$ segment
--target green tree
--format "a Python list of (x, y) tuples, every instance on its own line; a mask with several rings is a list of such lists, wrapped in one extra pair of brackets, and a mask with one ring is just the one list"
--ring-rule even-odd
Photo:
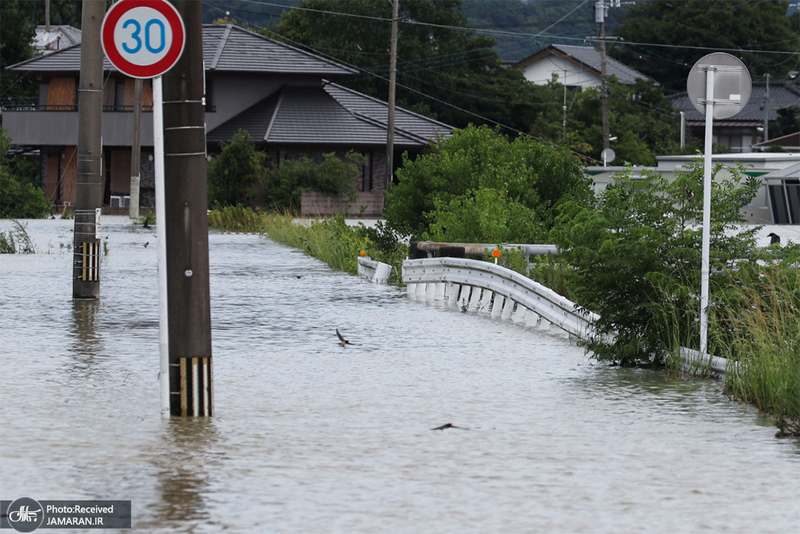
[[(435, 235), (452, 240), (470, 239), (481, 242), (492, 241), (499, 237), (523, 241), (534, 240), (537, 228), (550, 229), (558, 207), (566, 198), (585, 199), (590, 195), (589, 183), (580, 164), (569, 152), (524, 136), (511, 140), (491, 128), (471, 126), (463, 130), (456, 130), (452, 138), (447, 139), (413, 162), (405, 155), (403, 167), (397, 171), (398, 182), (387, 196), (384, 214), (388, 224), (400, 234), (417, 238), (427, 235)], [(480, 232), (472, 225), (464, 223), (469, 220), (480, 220)], [(458, 210), (453, 217), (450, 210)]]
[(223, 144), (221, 153), (209, 163), (207, 171), (209, 205), (217, 207), (224, 206), (251, 205), (256, 197), (260, 185), (264, 180), (266, 153), (257, 150), (247, 131), (239, 130), (230, 143)]
[(797, 22), (787, 15), (789, 2), (781, 0), (768, 0), (757, 2), (750, 0), (648, 0), (627, 8), (615, 35), (625, 40), (611, 48), (610, 55), (660, 82), (668, 92), (685, 91), (688, 73), (696, 61), (713, 49), (734, 50), (748, 68), (754, 80), (768, 73), (776, 77), (783, 77), (798, 66), (792, 55), (798, 52)]
[[(616, 154), (615, 164), (656, 165), (656, 156), (680, 153), (680, 126), (678, 114), (661, 89), (650, 82), (639, 80), (632, 86), (622, 85), (613, 75), (609, 82), (610, 131), (612, 136), (617, 137), (612, 146)], [(598, 88), (590, 88), (579, 93), (571, 100), (567, 113), (567, 126), (571, 147), (600, 161), (602, 149), (601, 96)], [(690, 145), (682, 150), (690, 152), (699, 147)], [(541, 126), (537, 121), (533, 128)]]
[(323, 154), (323, 162), (318, 163), (307, 157), (284, 161), (276, 168), (269, 170), (265, 176), (261, 201), (264, 207), (274, 210), (287, 210), (293, 213), (299, 212), (302, 191), (316, 191), (332, 195), (344, 194), (349, 201), (356, 200), (358, 194), (353, 182), (364, 162), (364, 157), (351, 151), (341, 158), (334, 153)]
[[(666, 352), (677, 339), (690, 345), (698, 339), (701, 237), (703, 171), (701, 163), (695, 163), (689, 172), (670, 182), (656, 173), (645, 173), (644, 179), (633, 180), (628, 172), (618, 176), (618, 182), (608, 187), (591, 206), (571, 202), (565, 207), (551, 236), (563, 253), (558, 257), (573, 268), (571, 287), (579, 305), (602, 316), (598, 325), (599, 336), (587, 345), (597, 357), (624, 365), (663, 365)], [(732, 179), (714, 182), (712, 193), (711, 262), (712, 266), (731, 269), (739, 259), (750, 257), (753, 251), (756, 226), (742, 231), (743, 219), (739, 211), (756, 195), (760, 184), (740, 167), (732, 170)]]
[(324, 154), (321, 162), (316, 162), (307, 157), (284, 161), (274, 168), (268, 170), (266, 153), (257, 149), (246, 130), (239, 130), (230, 143), (223, 144), (221, 153), (208, 164), (208, 180), (209, 204), (215, 207), (235, 206), (262, 207), (273, 210), (299, 211), (302, 191), (316, 191), (333, 195), (343, 194), (351, 201), (358, 196), (353, 181), (364, 162), (361, 155), (350, 152), (340, 158), (334, 153)]
[[(31, 17), (29, 11), (33, 4), (24, 0), (3, 0), (0, 4), (0, 25), (2, 29), (0, 33), (0, 71), (4, 71), (7, 67), (35, 56), (33, 44), (36, 27), (36, 20)], [(0, 97), (5, 98), (24, 96), (33, 96), (36, 85), (17, 74), (3, 72), (0, 78)]]
[(14, 177), (15, 169), (6, 155), (12, 141), (4, 129), (0, 127), (0, 218), (42, 218), (51, 214), (52, 206), (40, 188), (25, 182), (21, 183)]
[(784, 108), (777, 110), (778, 116), (775, 121), (769, 121), (769, 128), (770, 138), (776, 138), (800, 131), (800, 106), (793, 106)]

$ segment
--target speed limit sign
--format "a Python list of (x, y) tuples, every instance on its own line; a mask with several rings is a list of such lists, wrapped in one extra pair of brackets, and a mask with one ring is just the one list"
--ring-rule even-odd
[(101, 29), (102, 46), (106, 56), (115, 68), (124, 74), (136, 78), (153, 78), (166, 72), (176, 63), (182, 54), (185, 42), (185, 27), (178, 11), (167, 0), (122, 0), (112, 5), (106, 14)]

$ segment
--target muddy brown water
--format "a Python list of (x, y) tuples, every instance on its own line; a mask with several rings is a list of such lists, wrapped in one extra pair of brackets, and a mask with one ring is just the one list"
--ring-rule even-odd
[[(134, 531), (143, 532), (573, 532), (743, 532), (794, 532), (800, 524), (800, 448), (797, 441), (775, 439), (775, 429), (750, 408), (727, 399), (716, 382), (674, 380), (654, 371), (613, 369), (598, 364), (565, 338), (484, 317), (409, 301), (402, 288), (372, 285), (333, 270), (314, 259), (256, 235), (209, 234), (216, 416), (209, 419), (161, 419), (159, 401), (157, 258), (154, 231), (132, 226), (125, 218), (111, 218), (102, 227), (108, 250), (101, 267), (101, 300), (75, 303), (71, 298), (72, 220), (26, 221), (37, 254), (0, 256), (0, 311), (3, 425), (0, 431), (0, 498), (50, 500), (131, 499)], [(337, 327), (354, 344), (339, 346)], [(461, 428), (429, 430), (448, 423)], [(10, 221), (0, 221), (0, 231), (10, 228)]]

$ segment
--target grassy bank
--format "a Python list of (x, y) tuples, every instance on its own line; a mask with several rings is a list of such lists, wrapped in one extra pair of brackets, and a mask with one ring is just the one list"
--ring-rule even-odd
[(238, 206), (223, 208), (209, 213), (209, 226), (217, 230), (259, 232), (265, 234), (275, 241), (298, 249), (324, 262), (333, 268), (352, 274), (357, 274), (357, 259), (362, 251), (374, 260), (389, 264), (393, 267), (389, 283), (398, 283), (401, 273), (402, 262), (408, 253), (408, 247), (398, 241), (394, 235), (380, 223), (374, 228), (368, 228), (362, 224), (351, 226), (347, 224), (343, 216), (336, 216), (308, 224), (296, 223), (291, 215), (256, 211)]

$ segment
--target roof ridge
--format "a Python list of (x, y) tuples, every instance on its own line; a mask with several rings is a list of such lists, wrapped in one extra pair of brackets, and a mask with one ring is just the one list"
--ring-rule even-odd
[[(323, 83), (323, 89), (328, 85), (333, 86), (344, 91), (372, 101), (388, 107), (388, 103), (373, 97), (349, 88), (343, 86), (334, 82), (325, 80), (328, 83)], [(408, 114), (426, 121), (432, 122), (449, 129), (453, 128), (452, 126), (435, 119), (423, 115), (399, 106), (395, 107), (403, 112), (403, 113)]]
[[(350, 70), (354, 74), (359, 73), (356, 69), (338, 62), (313, 53), (283, 41), (278, 40), (240, 26), (233, 24), (226, 24), (232, 29), (236, 29), (237, 31), (247, 33), (279, 46), (292, 50), (303, 55), (328, 64), (344, 70)], [(221, 25), (204, 23), (202, 27), (215, 27)]]
[(263, 141), (268, 142), (271, 132), (281, 107), (285, 93), (286, 86), (284, 83), (278, 91), (279, 93), (275, 108), (264, 135)]
[(231, 32), (231, 25), (229, 24), (225, 26), (223, 34), (217, 46), (217, 50), (209, 68), (209, 70), (216, 70), (217, 65), (219, 61), (227, 41)]

